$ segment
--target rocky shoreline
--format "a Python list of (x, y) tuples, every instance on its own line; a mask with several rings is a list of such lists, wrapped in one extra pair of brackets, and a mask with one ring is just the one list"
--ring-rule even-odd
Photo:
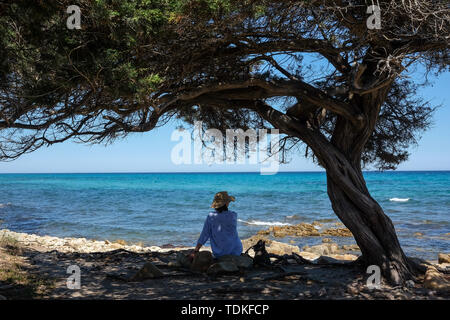
[(337, 237), (352, 237), (352, 234), (349, 229), (345, 228), (342, 223), (338, 222), (333, 224), (337, 227), (331, 227), (327, 228), (322, 231), (325, 226), (322, 222), (315, 221), (310, 224), (308, 223), (300, 223), (295, 225), (281, 226), (272, 226), (265, 230), (258, 231), (258, 235), (272, 235), (277, 238), (280, 238), (288, 236), (303, 237), (336, 236)]
[(141, 253), (150, 252), (166, 252), (172, 250), (181, 250), (188, 249), (188, 247), (166, 248), (162, 248), (158, 246), (151, 246), (147, 247), (135, 244), (128, 244), (122, 240), (111, 241), (107, 240), (102, 241), (83, 238), (75, 238), (71, 237), (61, 238), (47, 235), (43, 236), (32, 234), (16, 232), (6, 229), (2, 229), (0, 232), (0, 240), (5, 237), (11, 237), (18, 241), (22, 246), (29, 247), (35, 247), (40, 248), (45, 251), (50, 251), (55, 250), (66, 253), (75, 252), (83, 253), (102, 252), (106, 252), (121, 249), (133, 252)]
[[(330, 228), (318, 233), (314, 227), (316, 223), (310, 224), (302, 223), (297, 225), (280, 227), (276, 226), (268, 229), (259, 231), (256, 235), (246, 239), (242, 239), (243, 247), (244, 252), (260, 240), (266, 241), (267, 252), (279, 255), (288, 255), (295, 253), (308, 260), (313, 261), (322, 256), (327, 256), (338, 260), (353, 261), (357, 259), (361, 254), (359, 248), (356, 244), (352, 245), (339, 245), (326, 236), (330, 235), (347, 237), (349, 231), (345, 228)], [(145, 246), (141, 244), (129, 244), (122, 240), (108, 241), (110, 240), (97, 240), (82, 238), (67, 237), (63, 238), (48, 235), (40, 236), (40, 235), (17, 232), (6, 229), (0, 229), (0, 240), (7, 238), (13, 239), (19, 243), (21, 247), (28, 248), (32, 248), (41, 252), (55, 251), (66, 253), (103, 253), (118, 250), (124, 250), (136, 253), (149, 253), (153, 252), (164, 253), (175, 251), (185, 251), (194, 249), (194, 247), (182, 246)], [(310, 246), (306, 245), (301, 248), (298, 246), (274, 240), (272, 238), (280, 238), (287, 236), (295, 236), (299, 237), (312, 236), (322, 236), (322, 244)], [(441, 252), (435, 260), (426, 262), (433, 264), (446, 264), (450, 263), (449, 254)], [(201, 250), (211, 251), (210, 247), (204, 246)], [(274, 237), (267, 237), (270, 235)]]
[[(124, 250), (136, 253), (146, 253), (153, 252), (166, 253), (172, 251), (182, 251), (194, 249), (194, 247), (176, 247), (172, 246), (165, 248), (158, 246), (146, 246), (135, 244), (128, 244), (122, 240), (111, 241), (107, 240), (94, 240), (83, 238), (76, 238), (70, 237), (62, 238), (46, 235), (42, 236), (34, 234), (16, 232), (6, 229), (0, 230), (0, 240), (3, 238), (11, 238), (16, 240), (23, 248), (32, 248), (42, 252), (54, 251), (54, 250), (65, 253), (93, 253), (100, 252), (102, 253), (117, 250)], [(280, 255), (296, 253), (304, 258), (312, 261), (323, 255), (329, 256), (336, 259), (343, 260), (352, 261), (357, 259), (358, 255), (346, 253), (350, 249), (355, 251), (355, 247), (343, 246), (339, 246), (327, 238), (323, 239), (324, 243), (314, 246), (306, 246), (301, 249), (297, 246), (273, 240), (261, 235), (263, 233), (259, 233), (252, 237), (242, 240), (243, 246), (245, 251), (259, 240), (266, 240), (267, 252)], [(202, 250), (211, 251), (210, 247), (202, 247)]]
[[(439, 264), (429, 264), (427, 272), (420, 283), (411, 283), (406, 287), (392, 288), (385, 284), (378, 290), (368, 290), (365, 284), (367, 276), (353, 262), (360, 256), (359, 248), (353, 244), (340, 246), (327, 238), (322, 238), (322, 244), (301, 247), (273, 240), (274, 233), (297, 233), (299, 229), (304, 231), (311, 230), (309, 225), (283, 229), (271, 228), (269, 232), (262, 232), (242, 241), (245, 251), (259, 240), (266, 240), (266, 248), (269, 253), (280, 256), (300, 257), (306, 264), (299, 264), (292, 260), (280, 265), (282, 272), (275, 270), (254, 268), (244, 272), (240, 270), (216, 279), (204, 274), (194, 274), (174, 268), (180, 253), (186, 254), (194, 247), (175, 247), (165, 248), (157, 246), (146, 247), (136, 244), (128, 244), (123, 241), (93, 240), (82, 238), (61, 238), (16, 232), (5, 229), (0, 230), (0, 242), (14, 243), (19, 248), (17, 258), (24, 264), (21, 268), (31, 274), (51, 279), (54, 283), (47, 293), (38, 298), (76, 299), (195, 299), (197, 294), (202, 297), (209, 291), (211, 299), (339, 299), (448, 299), (450, 286), (449, 271), (449, 255), (444, 253), (439, 256)], [(67, 275), (66, 268), (74, 264), (81, 267), (85, 286), (79, 291), (68, 290), (66, 285)], [(128, 279), (151, 264), (161, 271), (160, 277), (149, 280), (129, 283)], [(0, 278), (0, 296), (9, 297)], [(207, 246), (201, 250), (211, 251)]]
[[(243, 247), (244, 252), (260, 240), (266, 241), (266, 248), (269, 253), (280, 255), (289, 255), (293, 253), (300, 255), (302, 258), (313, 261), (323, 256), (345, 261), (355, 261), (361, 254), (359, 248), (356, 244), (350, 245), (339, 245), (326, 236), (330, 235), (347, 237), (349, 231), (345, 228), (330, 228), (316, 234), (317, 229), (315, 229), (316, 223), (310, 224), (302, 223), (294, 226), (271, 227), (266, 230), (261, 230), (255, 235), (246, 239), (242, 239)], [(55, 251), (66, 253), (103, 253), (118, 250), (124, 250), (135, 253), (149, 253), (153, 252), (164, 253), (175, 251), (185, 251), (194, 249), (194, 247), (184, 246), (145, 246), (141, 244), (129, 244), (122, 240), (115, 240), (115, 241), (68, 237), (63, 238), (46, 235), (42, 236), (40, 235), (17, 232), (6, 229), (0, 229), (0, 240), (7, 238), (13, 239), (19, 243), (21, 247), (28, 248), (32, 248), (41, 252)], [(274, 240), (274, 238), (281, 238), (287, 236), (295, 236), (299, 237), (314, 236), (322, 236), (322, 243), (311, 246), (306, 245), (301, 248), (298, 246)], [(450, 263), (449, 253), (440, 253), (434, 261), (426, 261), (431, 264), (446, 264)], [(210, 247), (204, 246), (201, 250), (211, 251)], [(252, 251), (248, 254), (252, 255)]]

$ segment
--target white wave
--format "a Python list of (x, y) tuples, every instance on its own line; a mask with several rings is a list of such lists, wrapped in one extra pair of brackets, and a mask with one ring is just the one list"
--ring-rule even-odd
[(406, 202), (410, 200), (410, 198), (390, 198), (389, 201), (396, 202)]
[(238, 219), (238, 221), (249, 225), (253, 225), (268, 226), (284, 226), (291, 225), (290, 223), (276, 222), (261, 221), (255, 220), (246, 221), (244, 220)]
[(10, 203), (5, 203), (7, 204), (0, 203), (0, 208), (4, 208), (5, 207), (13, 205)]

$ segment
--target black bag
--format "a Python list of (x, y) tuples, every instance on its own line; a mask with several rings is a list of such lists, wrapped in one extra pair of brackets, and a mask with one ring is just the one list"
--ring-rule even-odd
[(254, 257), (253, 258), (253, 265), (255, 266), (259, 265), (260, 266), (271, 266), (270, 256), (265, 247), (265, 241), (261, 240), (259, 240), (256, 244), (249, 248), (247, 250), (245, 253), (246, 255), (251, 248), (255, 253)]

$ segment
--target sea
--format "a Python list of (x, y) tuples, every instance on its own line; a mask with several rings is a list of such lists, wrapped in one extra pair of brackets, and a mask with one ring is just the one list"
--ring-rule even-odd
[[(272, 226), (294, 225), (300, 223), (318, 221), (323, 223), (324, 227), (335, 226), (338, 220), (331, 207), (326, 188), (326, 176), (324, 172), (281, 172), (274, 175), (262, 175), (258, 173), (117, 173), (31, 174), (0, 174), (0, 229), (6, 228), (14, 231), (62, 237), (82, 237), (90, 239), (114, 241), (120, 239), (130, 243), (163, 246), (195, 246), (214, 195), (218, 191), (226, 191), (237, 199), (229, 207), (238, 214), (238, 233), (242, 240)], [(450, 237), (450, 171), (397, 171), (377, 172), (370, 171), (363, 173), (370, 192), (394, 223), (401, 244), (407, 255), (436, 261), (438, 252), (448, 252)], [(287, 238), (276, 239), (303, 247), (321, 243), (321, 237)], [(352, 238), (331, 237), (340, 244), (355, 244)]]

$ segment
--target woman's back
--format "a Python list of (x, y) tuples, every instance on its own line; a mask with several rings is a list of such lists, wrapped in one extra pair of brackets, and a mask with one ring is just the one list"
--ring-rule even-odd
[(215, 258), (225, 255), (231, 254), (232, 255), (240, 255), (242, 252), (242, 244), (238, 236), (237, 227), (237, 213), (233, 211), (227, 210), (220, 212), (217, 210), (209, 213), (205, 222), (204, 227), (199, 239), (199, 243), (203, 244), (210, 238), (211, 247)]

